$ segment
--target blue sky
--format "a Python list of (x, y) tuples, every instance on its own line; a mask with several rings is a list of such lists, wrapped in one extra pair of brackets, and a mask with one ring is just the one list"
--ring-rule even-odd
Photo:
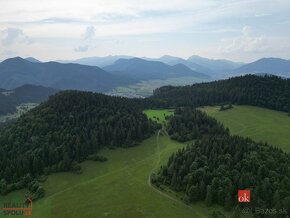
[(148, 0), (144, 1), (132, 0), (49, 0), (10, 0), (8, 1), (0, 1), (0, 59), (16, 56), (32, 56), (42, 60), (73, 59), (90, 56), (123, 55), (158, 57), (166, 54), (186, 58), (194, 54), (211, 58), (224, 58), (237, 61), (249, 62), (264, 57), (278, 57), (290, 59), (290, 0), (267, 1), (263, 0), (245, 0), (241, 1), (227, 0), (216, 1), (210, 0)]

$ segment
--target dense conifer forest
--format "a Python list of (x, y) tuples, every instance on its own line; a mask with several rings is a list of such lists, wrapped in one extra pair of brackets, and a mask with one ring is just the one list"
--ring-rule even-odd
[(112, 97), (100, 94), (96, 94), (88, 92), (70, 91), (66, 91), (57, 94), (50, 98), (48, 102), (42, 104), (19, 118), (17, 122), (5, 128), (0, 130), (0, 190), (3, 195), (13, 190), (28, 186), (34, 191), (38, 190), (37, 182), (33, 180), (43, 174), (60, 171), (73, 171), (79, 173), (81, 169), (78, 163), (88, 158), (99, 161), (103, 161), (107, 158), (94, 155), (99, 149), (106, 147), (110, 148), (134, 146), (144, 139), (150, 136), (158, 126), (147, 119), (139, 107), (133, 100), (117, 97)]
[[(237, 205), (237, 194), (238, 190), (248, 189), (252, 190), (250, 203), (246, 203), (239, 206), (244, 206), (264, 208), (286, 208), (290, 211), (290, 183), (289, 154), (284, 153), (281, 149), (275, 148), (265, 143), (259, 143), (255, 142), (249, 138), (244, 138), (237, 136), (231, 136), (225, 128), (213, 118), (200, 111), (187, 108), (180, 108), (175, 111), (175, 115), (169, 119), (168, 126), (168, 132), (172, 138), (181, 141), (195, 140), (194, 142), (183, 149), (178, 151), (171, 156), (168, 161), (160, 170), (158, 174), (153, 174), (151, 177), (152, 182), (159, 187), (167, 186), (176, 191), (184, 193), (184, 200), (190, 202), (205, 201), (207, 205), (218, 204), (229, 210)], [(281, 217), (286, 216), (283, 213)]]
[(179, 87), (167, 86), (156, 89), (152, 98), (143, 103), (152, 107), (164, 107), (187, 106), (196, 107), (208, 105), (225, 104), (233, 103), (234, 104), (258, 106), (271, 109), (288, 112), (290, 111), (290, 79), (284, 79), (276, 76), (268, 75), (263, 76), (248, 75), (236, 77), (225, 80), (216, 81), (207, 83), (201, 83), (188, 86)]

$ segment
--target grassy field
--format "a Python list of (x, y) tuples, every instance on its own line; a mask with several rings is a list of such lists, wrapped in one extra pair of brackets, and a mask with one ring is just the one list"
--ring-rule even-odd
[(174, 114), (174, 110), (172, 109), (163, 109), (159, 110), (145, 110), (144, 112), (147, 116), (149, 118), (160, 123), (164, 123), (165, 121), (165, 117), (168, 116), (172, 115)]
[[(83, 174), (78, 175), (67, 173), (58, 173), (50, 175), (44, 185), (46, 192), (46, 196), (33, 204), (33, 217), (42, 218), (58, 217), (63, 218), (84, 217), (88, 218), (93, 217), (110, 217), (129, 218), (142, 217), (163, 218), (211, 217), (212, 211), (217, 210), (224, 211), (218, 207), (207, 208), (203, 203), (196, 204), (191, 207), (176, 199), (174, 195), (163, 193), (152, 187), (149, 182), (149, 175), (154, 171), (167, 162), (169, 156), (174, 152), (186, 145), (171, 140), (164, 131), (159, 133), (146, 140), (139, 146), (126, 149), (106, 150), (102, 150), (100, 154), (107, 157), (108, 161), (103, 163), (88, 161), (82, 163)], [(0, 205), (2, 206), (4, 202), (22, 202), (24, 198), (25, 190), (21, 190), (9, 194), (4, 197), (0, 197)], [(147, 111), (148, 116), (158, 116), (161, 120), (164, 111)]]
[(290, 117), (285, 113), (262, 108), (250, 106), (233, 106), (235, 108), (224, 111), (219, 111), (219, 106), (214, 107), (205, 107), (200, 109), (206, 112), (210, 115), (214, 117), (221, 122), (227, 127), (229, 128), (232, 134), (237, 134), (243, 136), (247, 136), (257, 141), (266, 141), (273, 145), (281, 148), (285, 151), (290, 152)]

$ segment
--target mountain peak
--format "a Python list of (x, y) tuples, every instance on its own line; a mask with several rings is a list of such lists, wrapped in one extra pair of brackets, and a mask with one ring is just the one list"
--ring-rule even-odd
[(263, 58), (248, 64), (242, 66), (234, 70), (235, 73), (247, 73), (272, 74), (276, 75), (289, 77), (290, 73), (290, 60), (287, 60), (279, 58), (267, 57), (269, 58)]
[(17, 57), (9, 58), (3, 61), (4, 62), (9, 61), (7, 62), (16, 61), (24, 61), (26, 60), (18, 56)]
[(24, 59), (32, 63), (41, 63), (41, 61), (39, 61), (39, 60), (32, 57), (28, 57)]
[(286, 60), (281, 58), (269, 57), (266, 57), (259, 59), (256, 61), (254, 62), (261, 62), (276, 61), (288, 61)]
[(9, 58), (3, 61), (1, 64), (23, 64), (28, 62), (28, 61), (20, 57), (12, 57), (14, 58)]

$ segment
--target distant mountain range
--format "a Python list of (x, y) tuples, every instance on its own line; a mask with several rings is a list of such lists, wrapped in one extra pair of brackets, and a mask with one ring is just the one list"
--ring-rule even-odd
[(119, 59), (113, 64), (108, 66), (103, 69), (95, 66), (90, 66), (70, 63), (66, 64), (55, 62), (41, 62), (34, 58), (29, 58), (23, 59), (19, 57), (8, 59), (0, 63), (0, 88), (7, 89), (12, 89), (27, 84), (38, 85), (63, 90), (81, 90), (99, 92), (107, 92), (118, 86), (125, 86), (147, 80), (174, 78), (185, 77), (192, 77), (208, 79), (208, 75), (194, 71), (182, 64), (178, 64), (171, 66), (162, 62), (154, 61), (149, 61), (138, 58), (126, 59)]
[[(182, 58), (166, 55), (159, 58), (151, 58), (143, 57), (139, 59), (150, 61), (155, 61), (162, 62), (171, 66), (178, 64), (182, 64), (186, 66), (192, 70), (200, 73), (207, 74), (212, 77), (216, 78), (217, 77), (224, 77), (225, 73), (233, 70), (234, 69), (243, 65), (243, 63), (234, 62), (226, 60), (218, 60), (205, 58), (197, 56), (192, 56), (186, 60)], [(89, 57), (75, 60), (59, 61), (57, 62), (64, 63), (75, 63), (87, 65), (92, 66), (97, 66), (106, 69), (107, 66), (114, 64), (117, 60), (122, 59), (132, 59), (136, 57), (120, 55), (118, 56), (94, 57)]]
[[(142, 57), (142, 59), (149, 61), (153, 61), (162, 62), (168, 65), (173, 66), (177, 64), (182, 64), (194, 71), (197, 72), (209, 75), (212, 79), (222, 79), (237, 75), (244, 74), (273, 74), (285, 77), (290, 77), (289, 68), (289, 60), (287, 60), (276, 58), (263, 58), (256, 61), (248, 64), (239, 62), (235, 62), (223, 59), (210, 59), (194, 55), (187, 59), (166, 55), (159, 58), (152, 58)], [(83, 64), (102, 67), (103, 69), (112, 68), (108, 65), (114, 65), (114, 63), (120, 59), (130, 59), (135, 58), (130, 56), (109, 56), (105, 57), (96, 57), (86, 58), (70, 61), (63, 61), (67, 62)], [(114, 71), (118, 71), (115, 68)], [(120, 66), (120, 63), (117, 64)]]
[(234, 69), (243, 65), (244, 63), (233, 62), (228, 60), (218, 59), (210, 59), (194, 55), (188, 58), (187, 60), (181, 58), (166, 55), (154, 60), (161, 61), (170, 65), (181, 64), (183, 64), (190, 68), (190, 69), (207, 74), (214, 78), (222, 78), (226, 77), (228, 72), (230, 72)]
[(207, 67), (200, 65), (196, 63), (191, 62), (182, 58), (165, 55), (159, 58), (153, 59), (147, 58), (147, 60), (158, 61), (165, 63), (172, 66), (178, 64), (182, 64), (197, 72), (199, 72), (207, 74), (212, 76), (213, 75), (213, 71)]
[(202, 57), (195, 55), (192, 56), (188, 58), (189, 63), (190, 62), (201, 65), (201, 66), (205, 66), (211, 70), (215, 73), (225, 73), (230, 72), (234, 69), (243, 65), (244, 65), (244, 63), (236, 62), (231, 61), (222, 59), (210, 59)]
[(263, 58), (256, 61), (242, 66), (232, 71), (236, 74), (250, 74), (248, 73), (255, 74), (273, 74), (285, 77), (290, 77), (290, 60), (286, 60), (278, 58)]
[(27, 84), (39, 85), (63, 90), (68, 89), (84, 90), (88, 91), (105, 92), (117, 86), (130, 84), (135, 82), (129, 78), (121, 77), (109, 73), (97, 67), (75, 64), (63, 64), (55, 62), (49, 62), (43, 63), (33, 62), (17, 57), (15, 58), (8, 59), (0, 63), (0, 87), (6, 89), (12, 89)]
[(146, 60), (139, 58), (134, 58), (130, 59), (121, 59), (117, 60), (114, 64), (103, 68), (104, 70), (109, 72), (115, 75), (124, 76), (135, 79), (140, 81), (156, 79), (163, 79), (172, 78), (185, 77), (208, 78), (210, 77), (208, 75), (191, 70), (190, 68), (182, 64), (176, 64), (172, 66), (159, 61), (152, 61)]
[(78, 59), (81, 61), (93, 64), (94, 60), (98, 60), (97, 64), (103, 65), (110, 64), (102, 68), (95, 66), (90, 66), (73, 63), (42, 62), (32, 57), (24, 59), (19, 57), (8, 59), (0, 63), (0, 89), (5, 89), (10, 90), (23, 85), (28, 84), (37, 85), (62, 90), (81, 90), (106, 93), (117, 87), (135, 84), (142, 81), (155, 80), (165, 80), (169, 78), (191, 77), (203, 80), (223, 79), (243, 74), (272, 74), (284, 77), (290, 77), (290, 60), (286, 60), (277, 58), (264, 58), (248, 64), (233, 62), (226, 60), (215, 60), (204, 58), (197, 56), (192, 56), (186, 60), (178, 57), (168, 56), (163, 56), (159, 58), (132, 58), (129, 56), (109, 56), (101, 58), (90, 58)]
[(96, 66), (101, 67), (101, 68), (112, 64), (119, 59), (129, 59), (133, 58), (132, 56), (120, 55), (113, 56), (109, 55), (111, 56), (99, 57), (90, 57), (73, 60), (59, 60), (56, 62), (63, 63), (73, 63), (85, 65), (92, 66)]

